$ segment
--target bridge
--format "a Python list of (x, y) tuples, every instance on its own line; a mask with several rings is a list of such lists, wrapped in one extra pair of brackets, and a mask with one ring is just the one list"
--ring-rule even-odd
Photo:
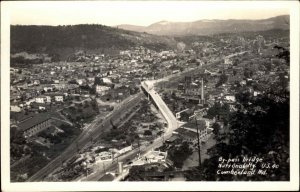
[(166, 131), (166, 133), (170, 133), (176, 129), (178, 128), (178, 123), (176, 118), (165, 103), (160, 96), (154, 89), (154, 82), (152, 81), (143, 81), (141, 84), (141, 86), (142, 90), (145, 94), (152, 102), (157, 108), (161, 113), (167, 122), (168, 126), (168, 128)]

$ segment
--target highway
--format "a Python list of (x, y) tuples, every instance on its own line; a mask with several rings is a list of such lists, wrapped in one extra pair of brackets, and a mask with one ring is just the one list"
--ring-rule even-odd
[(166, 133), (171, 132), (176, 129), (178, 128), (177, 120), (173, 113), (172, 113), (168, 107), (157, 92), (154, 89), (154, 85), (155, 81), (143, 81), (142, 84), (143, 89), (149, 94), (155, 103), (161, 113), (167, 122), (168, 126)]
[[(102, 167), (98, 169), (93, 173), (80, 180), (83, 181), (99, 181), (105, 174), (105, 172), (115, 172), (117, 169), (117, 162), (119, 161), (125, 162), (128, 159), (132, 160), (136, 158), (140, 151), (141, 156), (145, 155), (147, 152), (163, 145), (163, 141), (169, 139), (172, 135), (173, 131), (180, 127), (179, 123), (174, 115), (160, 96), (154, 89), (154, 85), (163, 82), (161, 81), (166, 81), (172, 78), (176, 78), (190, 72), (196, 69), (190, 69), (178, 74), (173, 74), (160, 79), (148, 81), (142, 81), (141, 86), (152, 99), (167, 122), (168, 126), (163, 135), (157, 138), (150, 144), (146, 146), (141, 146), (139, 150), (135, 149), (119, 157), (118, 157), (117, 161), (115, 159), (112, 163), (110, 162), (107, 164), (105, 169)], [(202, 67), (198, 67), (199, 69)]]
[(142, 156), (151, 150), (160, 147), (163, 143), (164, 140), (169, 139), (172, 135), (173, 131), (177, 129), (179, 126), (176, 118), (156, 91), (154, 89), (154, 84), (157, 82), (153, 81), (145, 81), (141, 83), (142, 88), (150, 95), (155, 103), (158, 107), (159, 110), (167, 122), (168, 126), (168, 127), (163, 135), (157, 138), (150, 144), (146, 146), (141, 146), (139, 151), (138, 148), (131, 151), (119, 157), (117, 161), (116, 160), (111, 163), (107, 164), (105, 169), (105, 171), (103, 167), (100, 168), (95, 172), (82, 179), (82, 181), (97, 181), (102, 177), (103, 177), (105, 173), (103, 172), (113, 172), (118, 169), (117, 168), (117, 162), (120, 161), (125, 162), (127, 158), (132, 160), (137, 157), (138, 153), (140, 152), (141, 157)]
[(111, 120), (114, 122), (118, 121), (123, 113), (129, 110), (138, 105), (141, 100), (143, 95), (141, 92), (135, 95), (128, 98), (122, 102), (115, 108), (111, 114), (110, 114), (101, 122), (103, 118), (101, 115), (98, 115), (91, 124), (87, 126), (84, 130), (73, 143), (69, 146), (57, 157), (50, 162), (44, 167), (28, 179), (29, 182), (36, 181), (42, 181), (49, 174), (62, 165), (62, 163), (66, 161), (78, 153), (78, 151), (87, 145), (93, 138), (97, 138), (99, 136), (104, 132), (112, 128), (110, 121)]

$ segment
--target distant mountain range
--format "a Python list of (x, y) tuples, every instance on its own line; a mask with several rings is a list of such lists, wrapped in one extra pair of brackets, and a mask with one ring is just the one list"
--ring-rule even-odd
[(252, 31), (263, 31), (275, 29), (281, 29), (288, 30), (290, 27), (289, 15), (284, 15), (280, 16), (274, 17), (268, 19), (256, 20), (232, 20), (234, 19), (226, 20), (200, 20), (192, 22), (175, 22), (161, 21), (150, 25), (145, 27), (141, 26), (129, 25), (119, 25), (115, 27), (120, 28), (127, 30), (135, 31), (140, 32), (144, 32), (157, 35), (179, 36), (194, 35), (210, 35), (222, 33), (230, 33)]

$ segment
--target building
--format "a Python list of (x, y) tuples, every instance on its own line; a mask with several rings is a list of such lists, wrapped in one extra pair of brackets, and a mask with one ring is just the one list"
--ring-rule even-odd
[(188, 107), (187, 109), (185, 109), (176, 113), (175, 112), (176, 119), (180, 119), (181, 117), (181, 113), (188, 111), (189, 111)]
[(224, 60), (224, 64), (227, 65), (232, 65), (233, 63), (231, 59), (232, 58), (225, 57)]
[(97, 85), (96, 86), (96, 93), (101, 95), (105, 95), (107, 91), (111, 89), (109, 86)]
[(188, 130), (183, 128), (180, 128), (176, 130), (176, 131), (180, 137), (187, 141), (195, 143), (197, 142), (197, 134), (193, 131)]
[(63, 95), (55, 95), (54, 97), (55, 101), (59, 102), (63, 102), (64, 98)]
[(19, 121), (21, 122), (17, 125), (21, 132), (22, 130), (24, 137), (29, 137), (33, 136), (42, 131), (50, 127), (51, 125), (51, 117), (46, 114), (38, 114), (40, 115), (31, 116), (25, 119), (26, 120)]
[(224, 99), (230, 102), (235, 102), (236, 100), (235, 96), (233, 95), (226, 95), (225, 94)]
[(10, 106), (10, 111), (15, 112), (21, 112), (22, 109), (21, 108), (17, 103), (12, 103)]
[(51, 86), (46, 86), (42, 89), (46, 92), (53, 91), (54, 88)]
[(44, 96), (38, 96), (40, 97), (36, 97), (35, 100), (36, 103), (45, 103), (47, 100), (48, 99)]
[(199, 85), (195, 83), (191, 83), (187, 88), (186, 86), (185, 93), (186, 94), (190, 96), (200, 96), (201, 94), (201, 87), (199, 87)]
[(182, 128), (193, 132), (196, 134), (197, 132), (197, 128), (199, 129), (199, 133), (200, 141), (204, 142), (207, 141), (208, 137), (208, 125), (209, 121), (208, 123), (204, 120), (195, 120), (197, 121), (192, 121), (187, 123), (183, 125), (182, 124)]
[(36, 85), (40, 85), (40, 80), (34, 80), (33, 84)]
[(161, 163), (166, 161), (167, 156), (167, 152), (155, 151), (151, 151), (144, 155), (145, 161), (147, 163)]
[(83, 79), (77, 79), (76, 82), (80, 85), (81, 85), (86, 81)]
[(97, 162), (102, 161), (111, 161), (113, 159), (113, 155), (112, 152), (106, 151), (104, 151), (100, 153), (95, 157), (95, 161)]
[(46, 101), (47, 103), (51, 103), (51, 96), (46, 95), (45, 98), (46, 96)]
[(133, 149), (132, 145), (120, 144), (122, 145), (117, 145), (113, 148), (109, 150), (117, 155), (117, 156), (125, 153), (132, 150)]

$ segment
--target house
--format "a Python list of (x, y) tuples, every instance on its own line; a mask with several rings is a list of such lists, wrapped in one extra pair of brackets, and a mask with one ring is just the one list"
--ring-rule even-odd
[(55, 101), (59, 102), (63, 102), (64, 96), (62, 95), (55, 95), (54, 97)]
[(181, 117), (181, 113), (185, 112), (189, 110), (189, 108), (185, 109), (176, 113), (176, 115), (175, 113), (176, 119), (180, 119)]
[(60, 81), (56, 79), (55, 81), (54, 79), (54, 84), (59, 84)]
[(146, 154), (145, 154), (144, 158), (147, 164), (148, 163), (156, 163), (165, 162), (167, 157), (167, 152), (155, 151), (151, 151), (149, 152)]
[(118, 155), (120, 155), (132, 150), (133, 149), (132, 145), (122, 144), (118, 145), (117, 144), (114, 148), (110, 149), (110, 151), (116, 153)]
[(241, 82), (240, 80), (240, 85), (242, 86), (246, 85), (246, 80), (242, 80)]
[(233, 63), (231, 59), (227, 57), (225, 57), (224, 60), (224, 64), (227, 65), (231, 65)]
[(17, 126), (23, 133), (24, 136), (26, 137), (30, 137), (50, 127), (51, 125), (51, 117), (47, 114), (38, 114), (40, 115), (31, 116), (21, 121), (20, 122)]
[(102, 78), (103, 83), (108, 84), (112, 84), (112, 83), (111, 79), (107, 78)]
[(36, 85), (40, 85), (40, 80), (34, 80), (33, 84)]
[(230, 102), (235, 102), (236, 100), (235, 96), (233, 95), (226, 95), (225, 94), (224, 99)]
[(81, 84), (85, 83), (85, 79), (77, 79), (76, 81), (79, 85), (83, 85)]
[(197, 142), (197, 134), (193, 131), (188, 130), (181, 127), (182, 128), (178, 128), (176, 131), (179, 135), (182, 138), (187, 141), (195, 143)]
[(42, 89), (46, 92), (53, 91), (54, 87), (50, 86), (46, 86)]
[(47, 99), (45, 96), (39, 96), (35, 98), (35, 102), (38, 103), (45, 103)]
[(47, 95), (44, 97), (46, 97), (46, 101), (47, 103), (51, 103), (51, 96)]
[(64, 89), (65, 89), (66, 85), (65, 83), (57, 83), (59, 84), (54, 84), (54, 87), (59, 90)]
[(96, 85), (96, 93), (101, 95), (105, 95), (107, 91), (111, 89), (109, 86), (100, 85)]
[(20, 112), (22, 110), (20, 106), (19, 107), (18, 103), (11, 103), (10, 107), (10, 111), (15, 112)]
[(113, 155), (112, 152), (106, 151), (104, 151), (100, 153), (95, 157), (95, 161), (97, 162), (102, 161), (111, 161), (113, 159)]
[(203, 120), (195, 120), (197, 121), (192, 121), (187, 123), (183, 125), (182, 124), (182, 128), (193, 132), (196, 133), (197, 133), (197, 127), (199, 131), (200, 142), (201, 141), (205, 142), (208, 138), (208, 133), (207, 131), (208, 125), (207, 121)]

